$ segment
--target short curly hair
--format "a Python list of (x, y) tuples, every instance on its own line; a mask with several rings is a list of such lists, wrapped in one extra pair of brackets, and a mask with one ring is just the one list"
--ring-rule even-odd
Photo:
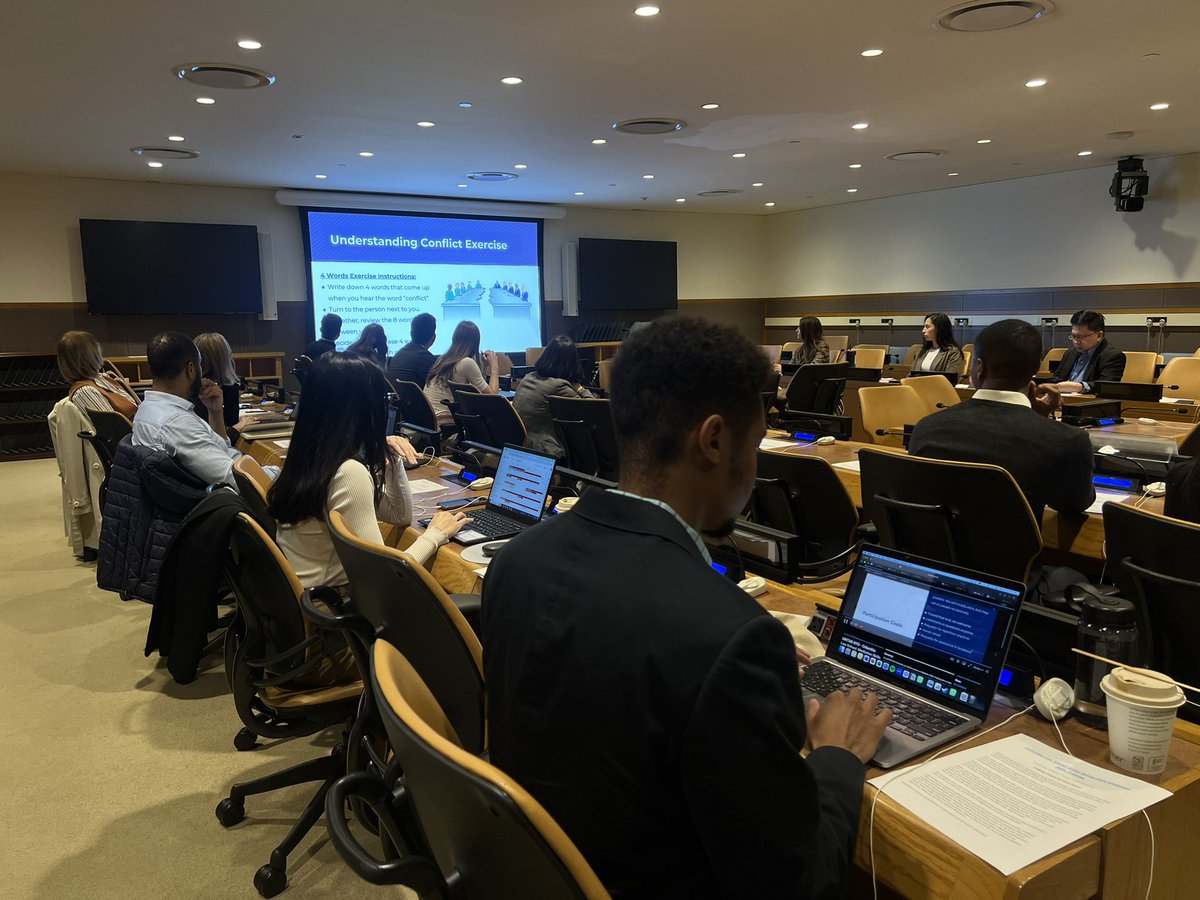
[(611, 407), (616, 428), (623, 473), (635, 472), (644, 477), (656, 477), (679, 456), (687, 433), (713, 414), (721, 415), (736, 432), (747, 431), (763, 416), (761, 396), (773, 368), (762, 350), (733, 328), (694, 318), (669, 318), (637, 331), (623, 342), (612, 367), (610, 386)]

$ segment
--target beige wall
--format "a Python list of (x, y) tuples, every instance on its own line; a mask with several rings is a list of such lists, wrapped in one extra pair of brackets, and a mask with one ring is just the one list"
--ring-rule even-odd
[(1144, 212), (1118, 214), (1106, 192), (1115, 166), (861, 202), (777, 215), (769, 219), (768, 254), (771, 264), (766, 288), (769, 296), (813, 296), (833, 294), (888, 293), (1200, 281), (1200, 153), (1149, 161), (1150, 193)]

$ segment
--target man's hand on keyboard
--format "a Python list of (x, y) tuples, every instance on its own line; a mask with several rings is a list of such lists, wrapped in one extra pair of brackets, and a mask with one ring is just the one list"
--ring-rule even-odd
[(823, 704), (815, 699), (810, 700), (807, 712), (808, 732), (813, 750), (825, 746), (836, 746), (849, 750), (865, 764), (875, 754), (886, 728), (893, 718), (889, 709), (879, 707), (877, 695), (873, 693), (865, 694), (855, 688), (848, 693), (835, 690), (826, 697)]

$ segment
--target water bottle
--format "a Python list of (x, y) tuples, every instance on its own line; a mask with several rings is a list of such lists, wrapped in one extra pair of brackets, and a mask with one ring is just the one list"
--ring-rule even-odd
[[(1082, 650), (1125, 664), (1136, 666), (1141, 664), (1138, 649), (1138, 616), (1135, 605), (1120, 596), (1089, 596), (1082, 602), (1077, 627), (1077, 646)], [(1101, 728), (1107, 728), (1106, 697), (1100, 685), (1101, 680), (1112, 670), (1111, 664), (1079, 655), (1077, 659), (1074, 689), (1076, 697), (1074, 708), (1084, 723)]]

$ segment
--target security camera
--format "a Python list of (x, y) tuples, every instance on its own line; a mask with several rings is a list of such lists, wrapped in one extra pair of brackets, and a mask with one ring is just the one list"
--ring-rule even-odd
[(1144, 208), (1144, 197), (1148, 194), (1149, 184), (1149, 177), (1144, 168), (1144, 159), (1131, 156), (1118, 161), (1118, 167), (1110, 185), (1109, 194), (1114, 200), (1116, 210), (1123, 212), (1138, 212)]

